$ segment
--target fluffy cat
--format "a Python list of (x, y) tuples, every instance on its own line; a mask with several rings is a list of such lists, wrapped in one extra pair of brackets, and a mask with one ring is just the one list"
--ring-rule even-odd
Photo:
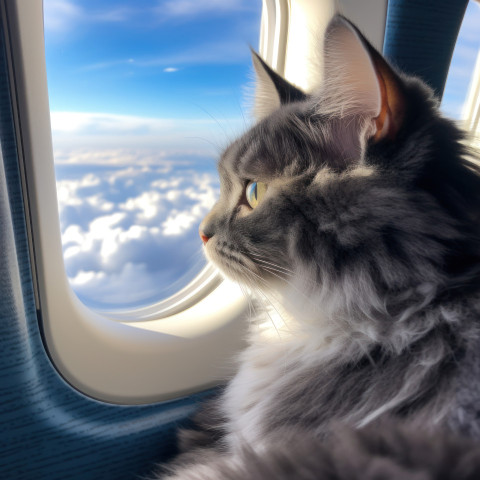
[(190, 457), (191, 463), (184, 461), (180, 468), (172, 468), (173, 476), (167, 478), (182, 480), (385, 480), (478, 480), (480, 476), (480, 445), (468, 439), (447, 435), (444, 431), (442, 437), (387, 422), (379, 426), (370, 426), (356, 430), (338, 427), (328, 439), (322, 441), (307, 428), (280, 429), (265, 438), (261, 448), (244, 444), (235, 455), (211, 455), (199, 454), (195, 461)]
[[(197, 417), (197, 428), (180, 434), (183, 454), (171, 468), (168, 478), (188, 479), (345, 478), (480, 478), (480, 449), (468, 440), (452, 440), (447, 432), (480, 440), (480, 178), (478, 166), (470, 162), (461, 131), (438, 112), (438, 101), (426, 85), (393, 69), (350, 22), (338, 15), (328, 25), (324, 45), (324, 79), (316, 91), (305, 94), (270, 69), (257, 55), (253, 57), (258, 79), (258, 123), (225, 150), (218, 165), (221, 181), (221, 198), (200, 226), (206, 254), (226, 275), (269, 298), (282, 313), (283, 323), (273, 333), (258, 323), (252, 323), (248, 346), (240, 358), (238, 372), (221, 394)], [(404, 430), (403, 421), (415, 426)]]

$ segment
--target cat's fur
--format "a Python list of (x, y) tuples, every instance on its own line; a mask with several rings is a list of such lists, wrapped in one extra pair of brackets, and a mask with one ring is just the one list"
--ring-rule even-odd
[(381, 425), (371, 426), (356, 430), (339, 426), (327, 440), (322, 441), (309, 430), (296, 427), (292, 429), (280, 429), (271, 435), (267, 435), (261, 448), (243, 444), (241, 449), (233, 455), (198, 454), (196, 458), (191, 458), (180, 466), (172, 468), (175, 472), (172, 478), (182, 480), (365, 480), (478, 480), (480, 476), (480, 444), (470, 440), (446, 434), (436, 435), (412, 428), (386, 422)]
[[(252, 324), (248, 348), (241, 354), (238, 371), (221, 396), (205, 409), (197, 431), (183, 432), (183, 448), (191, 452), (180, 458), (173, 474), (185, 479), (214, 478), (405, 478), (403, 468), (418, 472), (407, 478), (478, 478), (479, 466), (471, 465), (460, 475), (454, 466), (479, 455), (479, 449), (468, 444), (464, 450), (444, 433), (433, 444), (429, 436), (418, 438), (396, 424), (409, 420), (426, 431), (451, 431), (480, 439), (480, 179), (478, 168), (469, 162), (461, 131), (438, 112), (438, 101), (422, 82), (394, 71), (349, 21), (335, 16), (328, 28), (325, 41), (324, 79), (320, 88), (309, 95), (290, 85), (254, 56), (262, 93), (257, 110), (261, 117), (255, 126), (227, 149), (220, 160), (221, 198), (201, 225), (207, 255), (228, 276), (267, 296), (283, 312), (284, 323), (271, 333), (258, 323)], [(250, 179), (269, 185), (263, 201), (252, 211), (245, 198), (245, 186)], [(342, 424), (362, 430), (331, 440), (332, 425)], [(382, 476), (377, 446), (382, 445), (390, 474)], [(389, 438), (382, 420), (391, 418)], [(425, 455), (413, 460), (419, 448)], [(341, 449), (349, 450), (342, 463)], [(338, 475), (329, 474), (334, 465)]]

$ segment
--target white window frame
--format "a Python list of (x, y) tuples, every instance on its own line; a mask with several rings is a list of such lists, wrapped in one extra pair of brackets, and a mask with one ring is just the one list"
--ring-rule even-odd
[[(139, 404), (164, 400), (197, 391), (216, 384), (230, 374), (234, 364), (232, 358), (243, 345), (247, 323), (242, 320), (247, 314), (247, 303), (237, 286), (227, 281), (220, 281), (213, 269), (207, 268), (195, 281), (173, 297), (150, 307), (122, 313), (104, 314), (91, 310), (79, 301), (69, 285), (64, 266), (57, 203), (46, 72), (43, 27), (43, 3), (37, 0), (4, 0), (2, 7), (8, 30), (7, 56), (9, 60), (14, 115), (24, 191), (37, 305), (49, 354), (59, 373), (73, 386), (91, 397), (112, 403)], [(310, 40), (306, 37), (291, 34), (306, 30), (302, 22), (309, 21), (309, 28), (313, 30), (312, 18), (322, 18), (327, 22), (335, 8), (333, 0), (263, 0), (260, 52), (280, 73), (305, 86), (293, 73), (298, 67), (298, 53)], [(373, 26), (359, 21), (366, 4), (375, 4), (378, 12), (379, 0), (362, 1), (344, 0), (342, 11), (370, 33)], [(387, 1), (380, 0), (385, 9), (373, 23), (381, 40), (373, 43), (382, 46)]]
[(463, 106), (462, 113), (463, 125), (466, 131), (470, 132), (472, 144), (477, 148), (480, 148), (480, 51), (477, 55), (476, 61), (465, 102)]

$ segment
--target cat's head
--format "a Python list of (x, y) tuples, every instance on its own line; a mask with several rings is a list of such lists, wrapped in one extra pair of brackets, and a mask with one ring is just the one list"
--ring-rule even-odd
[(351, 23), (338, 15), (331, 22), (325, 34), (323, 83), (317, 91), (306, 93), (290, 84), (254, 55), (258, 84), (258, 123), (224, 151), (218, 166), (221, 179), (221, 198), (202, 223), (200, 229), (207, 256), (228, 276), (240, 282), (262, 288), (289, 289), (310, 298), (320, 298), (332, 308), (385, 308), (388, 298), (410, 291), (436, 291), (454, 275), (464, 274), (462, 255), (477, 255), (464, 236), (478, 210), (479, 179), (464, 160), (459, 129), (437, 112), (437, 102), (430, 89), (420, 81), (396, 72)]

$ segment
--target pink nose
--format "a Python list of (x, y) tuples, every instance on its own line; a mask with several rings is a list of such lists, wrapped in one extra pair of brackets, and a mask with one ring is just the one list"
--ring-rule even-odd
[(201, 239), (204, 245), (205, 244), (208, 242), (208, 241), (210, 237), (208, 237), (208, 236), (204, 234), (202, 230), (199, 230), (199, 234)]

